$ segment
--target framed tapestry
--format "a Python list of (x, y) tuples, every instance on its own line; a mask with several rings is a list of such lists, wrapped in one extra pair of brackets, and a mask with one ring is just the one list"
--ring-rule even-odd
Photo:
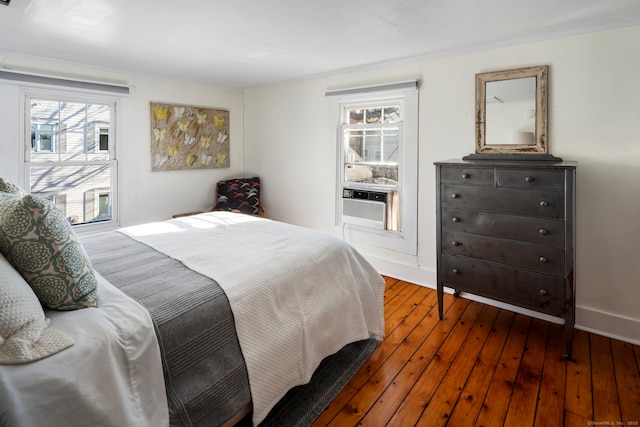
[(190, 169), (227, 168), (229, 164), (229, 111), (209, 108), (154, 102), (150, 102), (151, 128), (151, 143), (152, 171), (184, 170)]

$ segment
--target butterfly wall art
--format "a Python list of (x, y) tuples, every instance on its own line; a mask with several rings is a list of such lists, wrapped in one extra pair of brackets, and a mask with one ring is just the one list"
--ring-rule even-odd
[(158, 102), (150, 102), (152, 171), (184, 170), (193, 169), (226, 168), (230, 166), (229, 159), (229, 111), (225, 110), (193, 106), (169, 104)]

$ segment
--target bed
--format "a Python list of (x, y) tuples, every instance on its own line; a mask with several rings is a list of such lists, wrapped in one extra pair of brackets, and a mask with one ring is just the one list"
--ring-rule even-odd
[[(348, 344), (370, 338), (381, 340), (384, 334), (383, 300), (384, 280), (360, 254), (341, 240), (320, 232), (267, 219), (229, 212), (211, 212), (81, 237), (81, 243), (95, 271), (97, 306), (69, 311), (45, 310), (45, 317), (51, 320), (47, 330), (60, 332), (73, 343), (55, 354), (29, 363), (0, 365), (0, 425), (84, 425), (120, 426), (205, 425), (231, 425), (250, 411), (253, 424), (258, 425), (291, 387), (307, 383), (322, 360)], [(5, 260), (0, 259), (0, 269), (12, 268)]]

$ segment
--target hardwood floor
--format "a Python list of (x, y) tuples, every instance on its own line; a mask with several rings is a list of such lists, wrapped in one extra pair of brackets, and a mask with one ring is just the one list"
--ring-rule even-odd
[(445, 294), (445, 319), (438, 321), (436, 291), (427, 288), (386, 277), (385, 307), (386, 337), (365, 364), (315, 422), (313, 426), (479, 426), (543, 426), (640, 425), (640, 347), (575, 329), (573, 361), (560, 360), (564, 350), (563, 326)]

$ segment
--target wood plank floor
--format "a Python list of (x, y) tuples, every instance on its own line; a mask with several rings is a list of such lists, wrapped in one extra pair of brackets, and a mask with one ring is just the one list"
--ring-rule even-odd
[(640, 425), (640, 347), (578, 330), (574, 334), (573, 362), (560, 359), (564, 351), (563, 326), (445, 294), (445, 318), (440, 322), (437, 312), (436, 291), (392, 278), (386, 278), (385, 307), (386, 337), (365, 364), (315, 422), (313, 426), (484, 426), (541, 426)]

